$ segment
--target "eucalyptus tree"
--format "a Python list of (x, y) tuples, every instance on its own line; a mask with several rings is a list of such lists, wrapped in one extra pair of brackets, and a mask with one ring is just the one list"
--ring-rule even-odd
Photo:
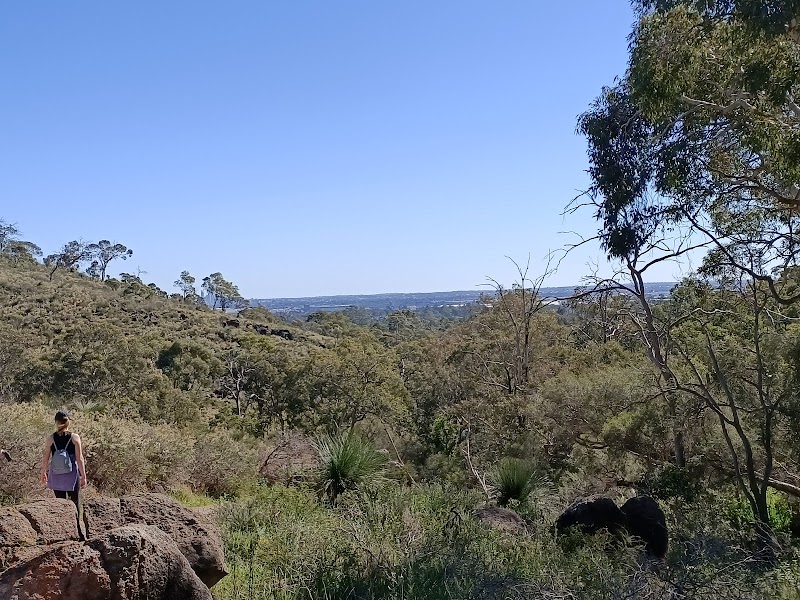
[(182, 298), (184, 301), (197, 296), (197, 292), (195, 286), (196, 279), (188, 271), (184, 270), (181, 273), (179, 278), (174, 283), (174, 287), (178, 288), (182, 294)]
[[(788, 295), (777, 284), (770, 271), (795, 264), (797, 251), (795, 236), (800, 206), (800, 108), (795, 100), (800, 89), (799, 6), (796, 2), (757, 2), (753, 0), (640, 0), (637, 4), (641, 17), (632, 35), (629, 69), (614, 87), (605, 88), (587, 112), (579, 118), (578, 129), (588, 140), (592, 185), (587, 193), (603, 226), (599, 238), (611, 257), (625, 258), (668, 228), (684, 228), (685, 234), (709, 241), (726, 261), (766, 284), (777, 301), (788, 304), (800, 298), (800, 294)], [(757, 246), (764, 269), (755, 272), (740, 257)]]
[(19, 237), (23, 234), (16, 225), (8, 223), (0, 218), (0, 256), (6, 256), (13, 263), (32, 262), (43, 254), (41, 248), (33, 242), (23, 240)]
[(237, 286), (223, 277), (221, 273), (216, 272), (204, 278), (201, 287), (206, 292), (207, 296), (213, 299), (213, 303), (212, 308), (218, 308), (223, 311), (232, 308), (240, 309), (248, 306), (248, 302), (243, 298)]
[[(696, 401), (717, 423), (717, 430), (724, 442), (726, 461), (755, 515), (761, 540), (769, 543), (770, 534), (766, 498), (767, 485), (793, 492), (793, 485), (773, 479), (776, 449), (787, 434), (779, 417), (791, 402), (785, 350), (794, 344), (787, 322), (788, 310), (800, 297), (796, 286), (786, 274), (796, 268), (800, 201), (800, 109), (796, 101), (800, 86), (800, 4), (794, 1), (722, 0), (637, 0), (639, 19), (631, 36), (629, 68), (613, 87), (605, 88), (577, 124), (589, 143), (591, 185), (586, 194), (601, 224), (598, 239), (610, 257), (622, 265), (616, 277), (595, 284), (628, 292), (638, 305), (630, 314), (656, 373), (674, 428), (676, 462), (682, 463), (684, 403)], [(644, 273), (657, 263), (680, 258), (698, 249), (707, 252), (702, 273), (722, 288), (682, 295), (677, 312), (667, 314), (651, 304), (644, 291)]]
[(61, 250), (45, 257), (44, 262), (49, 268), (49, 279), (52, 280), (55, 273), (59, 268), (64, 269), (72, 269), (76, 268), (83, 262), (91, 258), (92, 254), (87, 243), (75, 240), (69, 242), (63, 246)]
[(0, 219), (0, 253), (5, 252), (11, 244), (18, 240), (21, 232), (15, 224), (9, 223), (2, 219)]
[(101, 281), (105, 281), (108, 265), (115, 259), (126, 260), (133, 255), (133, 251), (122, 244), (118, 243), (113, 243), (107, 240), (100, 240), (99, 242), (90, 244), (86, 247), (93, 261), (91, 268), (92, 270)]

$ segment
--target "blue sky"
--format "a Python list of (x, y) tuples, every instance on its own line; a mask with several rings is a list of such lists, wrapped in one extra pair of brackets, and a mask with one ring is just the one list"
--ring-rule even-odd
[[(531, 256), (531, 274), (541, 271), (543, 257), (572, 239), (557, 232), (574, 229), (590, 236), (596, 229), (590, 213), (562, 218), (563, 207), (587, 184), (585, 142), (575, 134), (575, 120), (604, 85), (624, 71), (632, 13), (627, 0), (577, 0), (568, 4), (537, 1), (262, 1), (73, 2), (14, 2), (0, 7), (0, 217), (16, 224), (48, 253), (71, 239), (119, 241), (134, 249), (134, 257), (111, 270), (146, 271), (144, 278), (167, 288), (184, 268), (199, 278), (219, 270), (249, 297), (266, 297), (474, 289), (491, 277), (510, 284), (515, 271), (507, 256), (524, 263)], [(594, 246), (567, 259), (550, 284), (575, 284), (601, 254)], [(664, 270), (657, 279), (673, 279), (673, 273)]]

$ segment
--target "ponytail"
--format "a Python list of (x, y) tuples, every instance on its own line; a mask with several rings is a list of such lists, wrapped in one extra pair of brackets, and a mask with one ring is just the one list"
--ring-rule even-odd
[(68, 430), (70, 426), (70, 419), (66, 419), (65, 421), (56, 422), (57, 433), (61, 433)]

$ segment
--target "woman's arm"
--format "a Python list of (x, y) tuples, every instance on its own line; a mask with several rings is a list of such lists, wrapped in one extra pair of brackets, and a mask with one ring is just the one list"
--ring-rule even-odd
[(81, 488), (86, 487), (87, 481), (86, 472), (81, 439), (77, 434), (73, 434), (72, 439), (75, 449), (76, 461), (78, 465), (81, 481)]
[(48, 469), (51, 457), (51, 452), (52, 436), (47, 436), (44, 443), (42, 462), (41, 474), (40, 479), (43, 484), (47, 484), (47, 479)]

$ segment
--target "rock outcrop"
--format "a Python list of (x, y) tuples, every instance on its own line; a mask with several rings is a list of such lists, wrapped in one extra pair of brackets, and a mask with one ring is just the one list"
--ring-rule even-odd
[(509, 533), (523, 535), (528, 533), (528, 529), (526, 523), (518, 513), (510, 509), (490, 506), (477, 509), (474, 516), (482, 523), (488, 527)]
[(666, 555), (668, 544), (668, 532), (664, 513), (654, 499), (648, 496), (641, 496), (630, 499), (620, 509), (610, 498), (596, 497), (578, 500), (565, 510), (556, 521), (556, 528), (559, 533), (564, 533), (570, 528), (575, 527), (585, 534), (594, 534), (601, 530), (606, 530), (615, 535), (625, 531), (645, 542), (645, 549), (649, 555), (662, 559)]
[(104, 532), (121, 526), (123, 523), (121, 515), (120, 503), (120, 499), (100, 496), (96, 496), (83, 501), (83, 523), (87, 538), (95, 537)]
[(620, 510), (626, 516), (626, 528), (630, 534), (639, 538), (645, 542), (645, 548), (648, 553), (662, 559), (666, 554), (668, 546), (668, 533), (665, 516), (658, 504), (651, 496), (641, 496), (630, 499), (622, 505)]
[(576, 527), (586, 534), (594, 534), (603, 529), (616, 534), (625, 528), (625, 516), (619, 508), (611, 499), (603, 497), (593, 497), (576, 501), (561, 514), (556, 522), (556, 529), (561, 533), (572, 527)]
[(216, 529), (210, 527), (201, 521), (196, 514), (170, 497), (157, 494), (148, 494), (140, 496), (125, 496), (120, 499), (121, 520), (125, 524), (134, 524), (139, 523), (155, 526), (173, 539), (198, 576), (209, 588), (227, 574), (221, 537)]
[(0, 599), (5, 600), (101, 600), (123, 600), (145, 598), (151, 600), (213, 600), (208, 588), (226, 574), (219, 533), (211, 523), (200, 521), (193, 512), (168, 497), (153, 494), (116, 499), (95, 497), (84, 502), (84, 520), (88, 541), (79, 541), (75, 508), (71, 501), (52, 499), (0, 510)]

